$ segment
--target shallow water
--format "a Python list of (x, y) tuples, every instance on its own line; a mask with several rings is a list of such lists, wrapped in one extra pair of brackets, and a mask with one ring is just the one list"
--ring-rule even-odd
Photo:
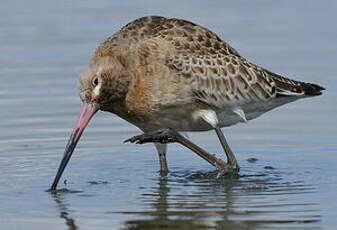
[[(0, 229), (241, 229), (334, 229), (337, 217), (337, 153), (336, 102), (337, 92), (336, 73), (337, 47), (336, 42), (337, 32), (335, 28), (337, 4), (333, 1), (307, 1), (303, 2), (285, 1), (248, 1), (240, 4), (236, 1), (197, 1), (189, 4), (178, 1), (134, 1), (130, 3), (113, 1), (75, 1), (28, 1), (14, 1), (4, 0), (0, 9), (0, 80)], [(151, 144), (140, 146), (122, 143), (126, 138), (141, 133), (136, 128), (113, 115), (101, 112), (97, 114), (85, 132), (59, 184), (60, 190), (55, 194), (47, 192), (62, 157), (64, 148), (81, 105), (76, 88), (77, 74), (87, 65), (91, 54), (98, 43), (129, 21), (141, 16), (150, 14), (183, 18), (196, 22), (213, 30), (250, 60), (275, 72), (310, 82), (315, 82), (327, 87), (323, 96), (295, 102), (273, 111), (247, 124), (241, 124), (223, 130), (242, 167), (239, 177), (229, 178), (221, 174), (190, 151), (175, 144), (169, 146), (168, 161), (171, 173), (166, 177), (161, 177), (158, 172), (159, 165), (155, 149)], [(221, 148), (213, 132), (189, 133), (190, 138), (221, 158)]]

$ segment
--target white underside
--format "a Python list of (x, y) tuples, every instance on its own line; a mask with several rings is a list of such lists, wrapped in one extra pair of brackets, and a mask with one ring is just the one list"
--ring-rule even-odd
[(215, 110), (209, 110), (190, 108), (187, 106), (162, 110), (151, 122), (144, 125), (141, 129), (150, 131), (168, 128), (174, 129), (178, 131), (205, 131), (213, 129), (217, 124), (221, 127), (226, 127), (231, 126), (240, 122), (246, 122), (247, 120), (251, 120), (258, 117), (268, 111), (283, 104), (299, 99), (298, 97), (281, 97), (270, 101), (258, 102), (244, 104), (240, 107), (231, 107)]

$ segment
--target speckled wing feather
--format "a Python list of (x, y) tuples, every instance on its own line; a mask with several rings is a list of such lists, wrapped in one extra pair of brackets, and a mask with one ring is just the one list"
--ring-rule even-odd
[(229, 54), (229, 55), (218, 54), (216, 55), (204, 55), (200, 56), (196, 55), (189, 55), (177, 54), (172, 62), (172, 66), (177, 69), (178, 72), (188, 78), (192, 78), (193, 91), (197, 99), (203, 102), (220, 108), (230, 106), (235, 107), (253, 101), (264, 101), (276, 97), (276, 90), (275, 83), (270, 76), (263, 71), (257, 69), (238, 56)]
[(210, 105), (221, 108), (231, 106), (235, 107), (256, 100), (264, 101), (276, 97), (276, 86), (272, 76), (261, 68), (250, 63), (240, 56), (234, 49), (224, 42), (215, 34), (205, 28), (183, 20), (175, 19), (167, 19), (164, 24), (167, 29), (159, 31), (158, 35), (171, 43), (175, 49), (175, 53), (171, 59), (167, 60), (167, 65), (176, 71), (176, 74), (181, 75), (186, 78), (190, 79), (194, 95), (196, 99)]
[(154, 38), (159, 38), (163, 39), (172, 45), (175, 51), (173, 57), (167, 60), (166, 64), (178, 74), (190, 79), (194, 95), (196, 99), (203, 102), (220, 108), (225, 106), (238, 105), (250, 102), (252, 100), (266, 100), (275, 97), (276, 93), (275, 83), (268, 73), (261, 68), (250, 63), (240, 56), (238, 52), (225, 42), (220, 39), (216, 34), (205, 28), (190, 22), (179, 19), (167, 19), (163, 17), (152, 16), (138, 19), (124, 26), (119, 32), (107, 39), (103, 46), (110, 45), (123, 40), (136, 43), (142, 41)]
[[(156, 32), (156, 36), (160, 37), (170, 42), (174, 47), (176, 51), (174, 57), (168, 60), (167, 64), (176, 70), (176, 73), (191, 79), (191, 83), (194, 88), (193, 91), (197, 99), (203, 102), (220, 108), (230, 106), (236, 107), (254, 101), (261, 102), (274, 99), (280, 96), (308, 96), (318, 95), (323, 88), (313, 84), (301, 82), (289, 79), (273, 73), (252, 63), (248, 62), (245, 58), (241, 57), (238, 52), (225, 42), (221, 40), (218, 36), (209, 30), (193, 23), (179, 19), (166, 19), (161, 22), (162, 28)], [(290, 101), (295, 99), (292, 97)]]
[(125, 26), (119, 31), (110, 37), (98, 47), (92, 59), (92, 63), (98, 58), (109, 54), (117, 44), (136, 44), (151, 39), (162, 39), (175, 48), (172, 56), (166, 60), (166, 64), (176, 72), (176, 74), (190, 79), (194, 95), (196, 99), (210, 105), (218, 107), (235, 106), (255, 101), (263, 101), (270, 100), (279, 96), (305, 96), (318, 95), (323, 88), (316, 85), (292, 80), (273, 73), (245, 60), (238, 52), (225, 42), (220, 39), (216, 34), (205, 28), (190, 22), (180, 19), (167, 19), (163, 17), (155, 16), (150, 16), (141, 18), (131, 22)]

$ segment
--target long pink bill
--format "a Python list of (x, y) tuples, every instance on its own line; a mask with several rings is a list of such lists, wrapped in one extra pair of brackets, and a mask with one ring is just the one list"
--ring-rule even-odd
[(98, 111), (99, 107), (97, 104), (91, 104), (83, 103), (83, 105), (80, 112), (76, 123), (66, 147), (63, 158), (61, 162), (58, 170), (50, 190), (56, 190), (57, 185), (67, 164), (68, 163), (77, 144), (80, 138), (82, 133), (92, 117)]

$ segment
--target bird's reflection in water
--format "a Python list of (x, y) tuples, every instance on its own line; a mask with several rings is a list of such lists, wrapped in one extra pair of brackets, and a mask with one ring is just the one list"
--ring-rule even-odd
[[(220, 179), (216, 179), (218, 172), (214, 172), (204, 173), (194, 173), (188, 176), (185, 175), (181, 176), (174, 175), (172, 180), (168, 177), (159, 177), (157, 188), (154, 188), (153, 194), (143, 194), (144, 203), (150, 204), (153, 210), (146, 212), (127, 212), (127, 214), (134, 214), (136, 218), (125, 222), (125, 229), (206, 229), (212, 228), (221, 229), (227, 228), (235, 229), (243, 226), (242, 223), (229, 220), (229, 215), (233, 215), (232, 206), (234, 202), (235, 196), (233, 196), (233, 188), (239, 184), (239, 177), (227, 177)], [(250, 227), (258, 226), (258, 223), (249, 223)], [(180, 190), (186, 188), (186, 193)], [(190, 193), (191, 189), (195, 192)]]
[(52, 196), (58, 207), (60, 214), (60, 218), (64, 219), (68, 230), (75, 230), (79, 229), (77, 225), (75, 224), (75, 220), (69, 216), (69, 209), (64, 197), (62, 193), (53, 193)]
[[(311, 185), (306, 185), (301, 182), (284, 182), (279, 173), (265, 173), (249, 175), (243, 175), (235, 177), (219, 176), (217, 171), (204, 173), (202, 172), (183, 174), (172, 174), (167, 177), (159, 177), (157, 186), (153, 188), (149, 192), (142, 194), (140, 198), (148, 211), (132, 212), (122, 212), (127, 215), (130, 215), (130, 219), (124, 223), (125, 229), (233, 229), (252, 229), (264, 227), (268, 228), (272, 226), (290, 228), (304, 224), (309, 228), (311, 224), (316, 227), (320, 219), (319, 210), (315, 210), (316, 204), (312, 203), (306, 203), (299, 200), (290, 201), (282, 196), (291, 193), (298, 194), (316, 192)], [(269, 201), (270, 195), (280, 196), (283, 200), (275, 203)], [(289, 212), (289, 206), (298, 209)]]
[[(238, 177), (219, 176), (218, 171), (208, 172), (181, 172), (171, 173), (166, 177), (159, 177), (152, 183), (153, 187), (147, 188), (138, 197), (141, 203), (141, 211), (133, 211), (126, 204), (125, 211), (117, 211), (106, 212), (102, 207), (102, 217), (109, 224), (114, 217), (110, 215), (121, 214), (128, 219), (123, 224), (122, 230), (145, 229), (149, 230), (156, 229), (251, 229), (264, 227), (268, 229), (275, 228), (281, 228), (291, 229), (300, 227), (307, 228), (318, 228), (321, 217), (317, 204), (306, 199), (301, 199), (302, 195), (318, 192), (313, 186), (300, 180), (291, 180), (288, 175), (283, 179), (283, 173), (267, 170), (257, 174), (242, 174)], [(80, 229), (71, 215), (72, 211), (66, 199), (70, 193), (79, 192), (66, 190), (51, 195), (56, 203), (61, 217), (69, 230)], [(289, 194), (296, 195), (296, 199), (290, 199)]]

